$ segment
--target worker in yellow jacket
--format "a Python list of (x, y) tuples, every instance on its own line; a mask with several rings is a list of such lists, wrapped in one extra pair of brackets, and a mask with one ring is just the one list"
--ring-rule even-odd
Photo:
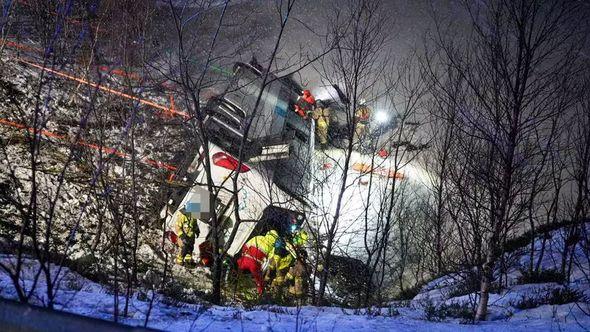
[(331, 109), (319, 101), (318, 100), (317, 106), (312, 113), (312, 117), (316, 122), (316, 133), (321, 147), (324, 149), (327, 147), (328, 141), (328, 131), (330, 123), (330, 117)]
[(296, 262), (296, 257), (298, 257), (300, 251), (305, 251), (301, 248), (307, 243), (308, 235), (306, 231), (299, 229), (299, 227), (294, 227), (291, 231), (292, 236), (291, 241), (286, 242), (279, 240), (275, 243), (275, 248), (269, 256), (270, 263), (270, 267), (269, 271), (274, 272), (274, 277), (272, 282), (272, 286), (279, 294), (281, 288), (289, 278), (289, 271)]
[(286, 280), (292, 282), (288, 290), (289, 294), (296, 298), (296, 299), (303, 300), (307, 292), (307, 281), (308, 275), (307, 262), (307, 252), (302, 249), (298, 250), (295, 264), (290, 268), (286, 276)]
[(199, 230), (196, 217), (195, 219), (189, 211), (188, 213), (186, 207), (183, 207), (177, 214), (175, 220), (175, 230), (179, 240), (180, 252), (177, 256), (176, 263), (180, 265), (191, 264), (189, 265), (194, 265), (195, 263), (192, 257), (192, 254), (194, 250), (195, 242), (195, 238), (199, 236)]
[(284, 283), (286, 274), (293, 263), (295, 259), (292, 253), (294, 250), (291, 244), (287, 243), (282, 239), (279, 238), (275, 243), (275, 245), (268, 258), (268, 266), (265, 277), (268, 280), (272, 279), (271, 287), (277, 292)]

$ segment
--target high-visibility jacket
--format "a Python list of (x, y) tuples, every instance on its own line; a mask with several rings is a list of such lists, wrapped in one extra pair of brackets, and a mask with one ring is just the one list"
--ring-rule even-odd
[(269, 267), (274, 270), (279, 271), (287, 269), (292, 265), (295, 260), (292, 254), (287, 251), (287, 254), (284, 256), (280, 256), (276, 254), (274, 248), (268, 256), (272, 263)]
[(268, 256), (273, 250), (276, 241), (279, 237), (277, 231), (271, 230), (264, 235), (256, 236), (246, 242), (246, 247), (255, 247), (262, 252)]
[(199, 232), (197, 221), (197, 219), (188, 216), (181, 212), (179, 212), (176, 218), (175, 224), (178, 237), (185, 235), (190, 238), (198, 236)]
[(293, 245), (300, 247), (304, 246), (307, 242), (308, 238), (308, 234), (305, 230), (301, 230), (297, 232), (297, 233), (293, 238)]
[(355, 116), (357, 119), (358, 123), (365, 124), (367, 124), (369, 120), (371, 111), (368, 107), (363, 105), (358, 108), (357, 109), (355, 112)]

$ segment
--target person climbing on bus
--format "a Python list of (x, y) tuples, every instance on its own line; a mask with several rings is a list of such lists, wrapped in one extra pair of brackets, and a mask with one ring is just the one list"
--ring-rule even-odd
[(250, 272), (256, 284), (257, 290), (259, 295), (263, 294), (264, 286), (263, 265), (268, 265), (268, 257), (272, 250), (274, 249), (275, 243), (279, 237), (277, 230), (270, 230), (264, 235), (256, 236), (247, 241), (242, 248), (242, 254), (237, 262), (239, 270)]
[(354, 134), (354, 141), (362, 143), (362, 141), (365, 137), (368, 129), (367, 128), (369, 124), (369, 120), (371, 115), (371, 109), (362, 103), (356, 110), (354, 116), (355, 114), (355, 118), (356, 124)]
[(295, 112), (300, 116), (305, 119), (307, 119), (307, 116), (314, 110), (316, 102), (314, 97), (308, 89), (303, 91), (302, 95), (298, 97), (297, 101), (295, 104)]
[(181, 209), (180, 209), (176, 217), (175, 223), (175, 231), (179, 241), (180, 251), (176, 258), (176, 263), (180, 265), (194, 265), (195, 263), (192, 257), (192, 254), (194, 250), (195, 242), (195, 238), (199, 236), (199, 230), (196, 218), (193, 217), (191, 211), (194, 210), (192, 203), (188, 203)]
[(312, 117), (316, 122), (316, 134), (318, 138), (321, 148), (324, 149), (327, 147), (328, 141), (328, 132), (330, 121), (330, 117), (331, 109), (325, 105), (322, 101), (318, 100), (316, 106), (316, 107), (312, 113)]

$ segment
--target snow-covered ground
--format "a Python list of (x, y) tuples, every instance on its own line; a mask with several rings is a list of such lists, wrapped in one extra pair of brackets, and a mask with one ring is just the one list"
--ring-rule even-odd
[[(464, 331), (471, 330), (492, 331), (507, 330), (530, 331), (549, 330), (578, 331), (590, 326), (590, 317), (583, 314), (575, 304), (569, 304), (557, 306), (544, 306), (516, 313), (509, 319), (485, 322), (476, 325), (460, 324), (454, 320), (442, 322), (431, 322), (424, 320), (424, 310), (417, 306), (392, 308), (381, 308), (370, 313), (365, 310), (357, 310), (325, 307), (290, 307), (264, 306), (248, 309), (237, 307), (227, 307), (180, 303), (156, 295), (148, 326), (154, 328), (172, 331), (348, 331), (390, 331), (394, 330), (415, 331)], [(64, 267), (60, 276), (60, 290), (56, 298), (56, 309), (107, 320), (113, 320), (114, 298), (112, 292), (99, 284), (90, 281)], [(150, 294), (141, 295), (137, 292), (131, 301), (129, 317), (121, 320), (127, 325), (143, 325), (149, 305)], [(16, 294), (10, 280), (6, 274), (0, 272), (0, 297), (15, 299)], [(26, 260), (24, 276), (25, 286), (31, 287), (38, 264), (33, 260)], [(44, 281), (40, 278), (32, 303), (42, 304), (46, 299)], [(7, 263), (13, 257), (2, 255), (2, 262)], [(124, 298), (120, 297), (120, 303), (124, 303)]]
[[(465, 325), (460, 318), (443, 318), (436, 322), (426, 320), (428, 306), (435, 308), (456, 303), (469, 304), (476, 294), (453, 296), (466, 278), (459, 275), (448, 275), (430, 282), (410, 303), (392, 303), (391, 307), (368, 310), (357, 310), (332, 307), (299, 307), (260, 306), (248, 309), (238, 306), (213, 306), (206, 303), (200, 304), (183, 303), (156, 294), (148, 323), (149, 327), (173, 331), (320, 331), (390, 331), (394, 330), (413, 331), (465, 331), (469, 330), (492, 331), (584, 331), (590, 329), (590, 306), (588, 302), (590, 287), (583, 273), (588, 273), (588, 265), (575, 264), (568, 288), (581, 292), (586, 296), (575, 302), (558, 305), (541, 305), (527, 309), (519, 309), (518, 303), (526, 298), (543, 298), (556, 289), (564, 289), (563, 285), (555, 283), (517, 284), (518, 270), (514, 267), (508, 273), (509, 287), (496, 294), (491, 294), (489, 321)], [(56, 297), (56, 309), (107, 320), (113, 320), (114, 296), (110, 289), (86, 279), (64, 267), (59, 276), (59, 290)], [(152, 295), (150, 291), (136, 292), (130, 302), (129, 316), (121, 321), (130, 325), (143, 325)], [(557, 267), (558, 249), (562, 239), (562, 230), (554, 231), (548, 241), (545, 256), (541, 265), (545, 270)], [(26, 258), (22, 278), (26, 290), (31, 289), (38, 266), (37, 261)], [(10, 279), (4, 271), (0, 271), (0, 298), (16, 299), (16, 293)], [(40, 278), (32, 299), (33, 303), (43, 305), (46, 301), (44, 278)], [(524, 264), (528, 258), (524, 247), (521, 252), (517, 251), (511, 255), (519, 255), (515, 264)], [(0, 256), (1, 263), (10, 264), (14, 259), (13, 255)], [(575, 256), (583, 256), (582, 249), (578, 248)], [(119, 305), (121, 311), (124, 298), (120, 296)]]

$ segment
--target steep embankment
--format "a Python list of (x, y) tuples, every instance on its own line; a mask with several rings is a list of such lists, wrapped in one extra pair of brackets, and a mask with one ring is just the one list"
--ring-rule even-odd
[[(252, 308), (211, 306), (207, 304), (188, 304), (154, 292), (153, 285), (158, 283), (157, 276), (148, 274), (143, 278), (141, 290), (131, 294), (128, 317), (118, 317), (122, 323), (142, 326), (149, 312), (149, 327), (173, 331), (196, 330), (222, 330), (241, 331), (245, 330), (282, 331), (290, 330), (311, 331), (339, 330), (346, 331), (390, 331), (394, 330), (415, 331), (551, 331), (582, 331), (590, 326), (588, 266), (581, 261), (587, 258), (587, 248), (579, 247), (575, 250), (577, 263), (572, 269), (572, 277), (569, 282), (550, 282), (528, 283), (523, 279), (519, 267), (528, 262), (527, 247), (510, 253), (510, 267), (507, 271), (509, 286), (491, 295), (490, 310), (490, 320), (473, 325), (468, 322), (469, 311), (476, 294), (469, 290), (467, 272), (445, 276), (433, 281), (424, 287), (421, 293), (409, 304), (395, 303), (386, 308), (354, 309), (311, 307), (292, 308), (275, 306), (260, 306)], [(56, 299), (56, 309), (109, 320), (114, 318), (115, 297), (111, 288), (92, 282), (64, 267), (58, 278), (60, 281)], [(559, 266), (559, 250), (564, 230), (560, 229), (550, 233), (546, 240), (546, 251), (540, 263), (545, 272)], [(39, 264), (36, 260), (25, 259), (22, 281), (30, 290)], [(0, 270), (0, 297), (15, 299), (16, 294), (7, 275)], [(46, 300), (44, 279), (40, 278), (30, 302), (41, 304)], [(0, 262), (6, 264), (15, 259), (12, 255), (0, 256)], [(120, 310), (125, 299), (122, 294), (118, 298)], [(543, 240), (539, 239), (537, 246), (538, 251)]]
[[(534, 241), (533, 267), (539, 267), (538, 272), (532, 274), (527, 271), (531, 261), (531, 249), (529, 244), (521, 247), (514, 246), (513, 250), (505, 254), (495, 273), (497, 280), (490, 296), (488, 320), (525, 321), (529, 319), (547, 319), (563, 323), (587, 318), (590, 313), (590, 249), (587, 242), (583, 239), (576, 244), (569, 277), (561, 272), (562, 253), (566, 236), (566, 229), (562, 227), (546, 233)], [(478, 282), (474, 270), (445, 275), (432, 281), (423, 287), (421, 291), (411, 302), (413, 306), (424, 308), (433, 319), (441, 319), (446, 316), (468, 320), (471, 316), (477, 300)], [(586, 235), (590, 228), (590, 223), (585, 223)]]

